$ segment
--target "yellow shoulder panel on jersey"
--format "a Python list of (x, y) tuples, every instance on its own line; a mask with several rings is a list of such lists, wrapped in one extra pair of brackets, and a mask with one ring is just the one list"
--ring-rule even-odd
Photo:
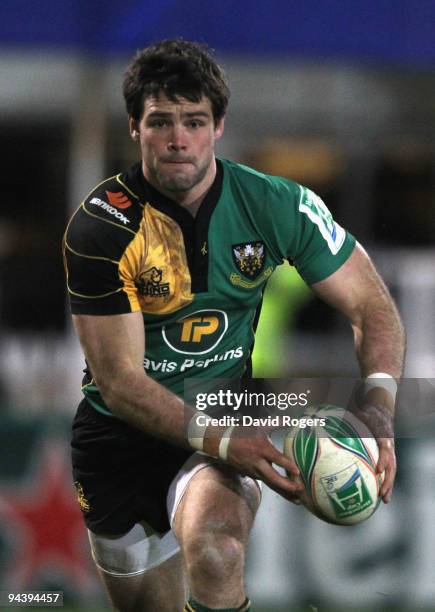
[(166, 314), (177, 311), (193, 301), (193, 295), (191, 291), (191, 280), (185, 253), (183, 236), (180, 228), (176, 222), (168, 216), (149, 205), (145, 205), (143, 218), (139, 231), (124, 252), (119, 265), (119, 272), (131, 304), (136, 310), (138, 305), (143, 312), (151, 314)]

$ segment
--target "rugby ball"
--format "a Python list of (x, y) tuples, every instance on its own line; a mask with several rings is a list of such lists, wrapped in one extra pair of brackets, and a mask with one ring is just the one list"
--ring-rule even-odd
[[(299, 418), (299, 426), (293, 427), (284, 438), (284, 454), (298, 466), (305, 490), (301, 495), (301, 501), (314, 515), (327, 522), (339, 525), (353, 525), (368, 519), (376, 510), (380, 502), (379, 492), (383, 479), (383, 474), (377, 474), (376, 469), (379, 453), (377, 442), (369, 430), (359, 419), (344, 409), (330, 405), (322, 405), (308, 411)], [(291, 474), (289, 478), (296, 479)]]

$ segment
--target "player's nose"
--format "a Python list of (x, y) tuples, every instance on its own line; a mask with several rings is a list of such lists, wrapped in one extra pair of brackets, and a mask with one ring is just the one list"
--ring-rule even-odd
[(168, 144), (168, 148), (173, 151), (176, 150), (182, 150), (186, 149), (187, 144), (186, 143), (185, 133), (183, 127), (175, 124), (172, 128)]

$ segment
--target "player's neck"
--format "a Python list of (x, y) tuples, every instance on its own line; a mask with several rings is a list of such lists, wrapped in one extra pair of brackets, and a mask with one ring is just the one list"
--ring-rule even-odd
[(166, 190), (159, 184), (158, 184), (143, 170), (145, 177), (152, 186), (158, 191), (184, 208), (194, 217), (195, 217), (202, 202), (207, 194), (215, 179), (217, 170), (216, 165), (216, 159), (213, 157), (212, 161), (203, 179), (189, 191), (177, 192)]

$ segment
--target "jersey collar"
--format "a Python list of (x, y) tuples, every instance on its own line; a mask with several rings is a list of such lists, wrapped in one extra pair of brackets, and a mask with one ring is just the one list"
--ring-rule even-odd
[(220, 199), (223, 187), (224, 169), (222, 162), (216, 158), (216, 176), (211, 186), (194, 217), (183, 207), (154, 188), (143, 176), (141, 162), (136, 163), (130, 170), (126, 177), (126, 182), (143, 204), (147, 204), (172, 218), (179, 226), (183, 235), (186, 256), (191, 276), (192, 288), (192, 293), (207, 292), (208, 288), (209, 247), (208, 240), (209, 228), (212, 214)]

